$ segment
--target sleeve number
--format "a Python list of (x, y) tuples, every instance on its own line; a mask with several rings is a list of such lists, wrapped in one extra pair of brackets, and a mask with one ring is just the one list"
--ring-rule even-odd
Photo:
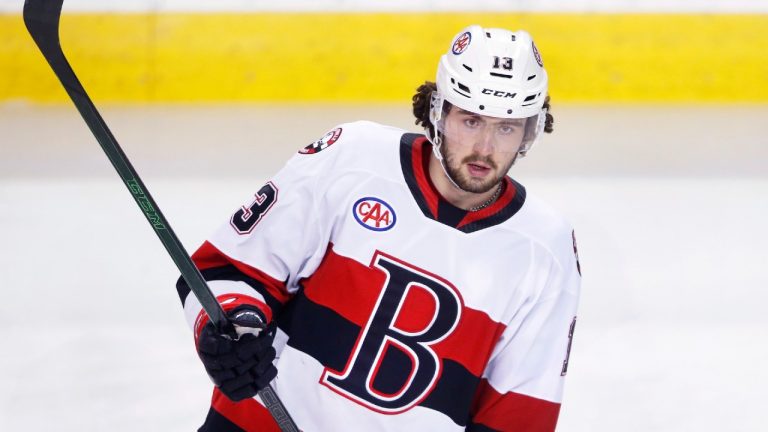
[(230, 221), (231, 227), (241, 235), (249, 234), (253, 229), (261, 220), (277, 200), (278, 190), (272, 182), (267, 182), (255, 195), (255, 199), (248, 207), (244, 206), (234, 213)]

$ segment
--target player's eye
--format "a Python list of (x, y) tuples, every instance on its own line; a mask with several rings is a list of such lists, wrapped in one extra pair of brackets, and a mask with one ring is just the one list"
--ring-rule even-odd
[(498, 128), (498, 132), (505, 135), (514, 133), (516, 131), (516, 127), (514, 125), (508, 124), (500, 124)]
[(477, 118), (473, 117), (469, 117), (465, 118), (464, 123), (467, 127), (474, 128), (478, 127), (480, 126), (480, 122)]

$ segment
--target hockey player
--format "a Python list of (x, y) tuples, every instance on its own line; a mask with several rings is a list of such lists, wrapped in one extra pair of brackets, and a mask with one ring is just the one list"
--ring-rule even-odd
[(192, 255), (221, 304), (237, 326), (255, 328), (266, 322), (267, 330), (234, 341), (217, 333), (182, 280), (177, 287), (203, 363), (215, 385), (212, 405), (201, 431), (272, 431), (278, 428), (255, 393), (270, 382), (302, 431), (553, 431), (557, 421), (579, 293), (580, 274), (571, 227), (506, 173), (552, 125), (547, 94), (548, 76), (529, 33), (471, 26), (459, 32), (439, 62), (436, 83), (424, 83), (413, 98), (416, 122), (426, 127), (423, 135), (364, 121), (340, 125), (299, 152)]

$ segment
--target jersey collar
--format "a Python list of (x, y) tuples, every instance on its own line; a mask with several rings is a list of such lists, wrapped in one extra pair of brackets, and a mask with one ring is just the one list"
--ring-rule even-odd
[(475, 212), (470, 212), (454, 206), (446, 201), (439, 193), (430, 179), (428, 173), (429, 154), (431, 150), (431, 145), (424, 135), (408, 133), (401, 137), (400, 154), (401, 166), (405, 180), (415, 200), (425, 216), (436, 221), (452, 227), (462, 232), (469, 233), (502, 223), (518, 212), (525, 201), (525, 187), (508, 177), (504, 177), (504, 190), (496, 201), (488, 207)]

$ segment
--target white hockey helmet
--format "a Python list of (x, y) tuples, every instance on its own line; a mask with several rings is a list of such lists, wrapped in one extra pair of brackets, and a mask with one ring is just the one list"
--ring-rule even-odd
[[(445, 101), (464, 110), (483, 115), (500, 118), (528, 119), (526, 137), (518, 153), (523, 157), (543, 131), (547, 112), (543, 107), (547, 95), (548, 79), (541, 57), (529, 33), (521, 30), (516, 32), (502, 29), (488, 28), (472, 25), (462, 30), (455, 36), (447, 53), (442, 56), (439, 62), (436, 81), (437, 91), (433, 96), (431, 103), (430, 119), (437, 133), (441, 131), (441, 120)], [(438, 147), (441, 139), (436, 137)]]

